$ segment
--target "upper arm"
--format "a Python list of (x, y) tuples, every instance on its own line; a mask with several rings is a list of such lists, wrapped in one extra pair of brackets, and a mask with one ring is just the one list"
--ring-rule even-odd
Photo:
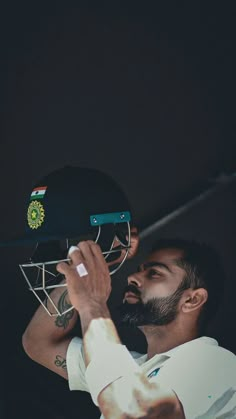
[(70, 344), (71, 338), (65, 338), (62, 340), (55, 341), (46, 339), (45, 340), (41, 339), (36, 340), (29, 338), (27, 329), (22, 338), (22, 342), (24, 350), (31, 359), (54, 372), (66, 379), (68, 379), (67, 367), (66, 362), (66, 356), (69, 344)]
[[(23, 347), (28, 356), (33, 360), (54, 372), (67, 379), (68, 377), (66, 366), (66, 356), (68, 347), (71, 340), (71, 334), (73, 329), (76, 324), (78, 317), (76, 310), (72, 309), (63, 315), (55, 317), (48, 315), (43, 307), (40, 304), (29, 323), (22, 338)], [(60, 288), (56, 288), (51, 294), (60, 309), (67, 307), (69, 303), (67, 291)]]
[[(68, 380), (70, 390), (76, 390), (89, 391), (85, 377), (85, 365), (83, 353), (83, 343), (82, 339), (78, 337), (70, 338), (64, 338), (58, 341), (52, 340), (41, 340), (37, 343), (36, 341), (33, 350), (29, 347), (27, 336), (27, 332), (23, 337), (23, 345), (26, 352), (30, 358), (64, 378)], [(24, 339), (26, 343), (24, 344)]]

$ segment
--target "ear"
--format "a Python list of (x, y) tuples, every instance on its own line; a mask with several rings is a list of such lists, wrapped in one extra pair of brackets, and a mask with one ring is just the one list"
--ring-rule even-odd
[(208, 297), (208, 293), (206, 289), (204, 288), (200, 288), (196, 289), (191, 289), (185, 294), (184, 301), (181, 307), (183, 312), (186, 313), (194, 311), (198, 309), (207, 301)]

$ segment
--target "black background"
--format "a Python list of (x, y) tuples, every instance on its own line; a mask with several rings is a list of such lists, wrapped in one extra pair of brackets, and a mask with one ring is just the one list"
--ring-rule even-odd
[[(105, 171), (116, 179), (127, 193), (134, 210), (136, 222), (143, 237), (139, 254), (135, 261), (128, 262), (113, 280), (111, 307), (115, 307), (129, 271), (133, 269), (154, 238), (173, 235), (207, 241), (219, 249), (227, 274), (226, 296), (221, 311), (209, 329), (209, 335), (217, 338), (222, 345), (236, 353), (235, 320), (235, 306), (236, 182), (230, 175), (236, 171), (235, 122), (235, 19), (234, 2), (86, 2), (53, 2), (43, 3), (10, 1), (1, 6), (0, 26), (1, 38), (1, 79), (0, 83), (1, 129), (1, 221), (0, 232), (3, 239), (23, 230), (25, 222), (25, 206), (34, 183), (45, 174), (67, 164), (94, 167)], [(29, 360), (21, 349), (21, 336), (37, 305), (28, 292), (18, 267), (28, 254), (28, 248), (1, 249), (2, 292), (1, 296), (3, 388), (2, 415), (14, 419), (21, 415), (25, 418), (91, 418), (99, 415), (85, 393), (69, 392), (67, 382)], [(214, 185), (213, 179), (223, 179), (222, 174), (226, 176), (215, 191), (161, 227), (157, 226), (145, 235), (146, 228)], [(145, 343), (141, 335), (120, 330), (120, 334), (130, 348), (145, 349)]]

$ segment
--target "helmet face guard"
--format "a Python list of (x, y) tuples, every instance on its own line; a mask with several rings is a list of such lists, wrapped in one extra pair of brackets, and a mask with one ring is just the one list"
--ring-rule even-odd
[(66, 287), (65, 280), (56, 270), (56, 265), (61, 261), (68, 261), (68, 251), (71, 245), (76, 245), (82, 240), (92, 240), (99, 244), (109, 267), (111, 275), (115, 273), (126, 260), (131, 242), (131, 235), (130, 228), (131, 214), (129, 202), (124, 192), (112, 177), (99, 170), (81, 167), (66, 166), (48, 174), (35, 184), (26, 209), (25, 231), (21, 236), (7, 241), (4, 245), (27, 244), (35, 244), (35, 249), (28, 262), (20, 265), (21, 270), (28, 285), (29, 289), (50, 315), (62, 315), (74, 308), (65, 302), (66, 309), (60, 309), (49, 293), (55, 288)]
[(30, 290), (50, 316), (62, 316), (75, 308), (68, 303), (64, 303), (61, 308), (50, 294), (55, 288), (63, 288), (66, 290), (67, 285), (63, 276), (56, 269), (56, 265), (61, 261), (70, 262), (67, 256), (70, 245), (77, 245), (79, 241), (89, 239), (95, 241), (100, 246), (105, 259), (109, 265), (110, 275), (112, 275), (119, 270), (127, 258), (131, 242), (130, 216), (129, 210), (118, 213), (100, 214), (90, 216), (90, 222), (92, 227), (89, 234), (78, 238), (71, 239), (55, 240), (41, 243), (37, 243), (29, 262), (19, 265), (22, 273), (27, 283)]

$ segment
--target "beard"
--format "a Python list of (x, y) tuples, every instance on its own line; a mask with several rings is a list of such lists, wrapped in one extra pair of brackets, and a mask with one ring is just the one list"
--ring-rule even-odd
[[(144, 303), (140, 300), (140, 301), (134, 304), (130, 304), (126, 301), (118, 308), (121, 318), (121, 324), (124, 325), (135, 327), (147, 325), (153, 325), (162, 326), (167, 325), (176, 319), (178, 312), (178, 305), (183, 292), (189, 287), (185, 285), (185, 281), (183, 281), (174, 293), (167, 297), (155, 298), (150, 299), (148, 302)], [(132, 285), (128, 285), (125, 290), (125, 292), (131, 291), (140, 297), (140, 293), (138, 289)]]

